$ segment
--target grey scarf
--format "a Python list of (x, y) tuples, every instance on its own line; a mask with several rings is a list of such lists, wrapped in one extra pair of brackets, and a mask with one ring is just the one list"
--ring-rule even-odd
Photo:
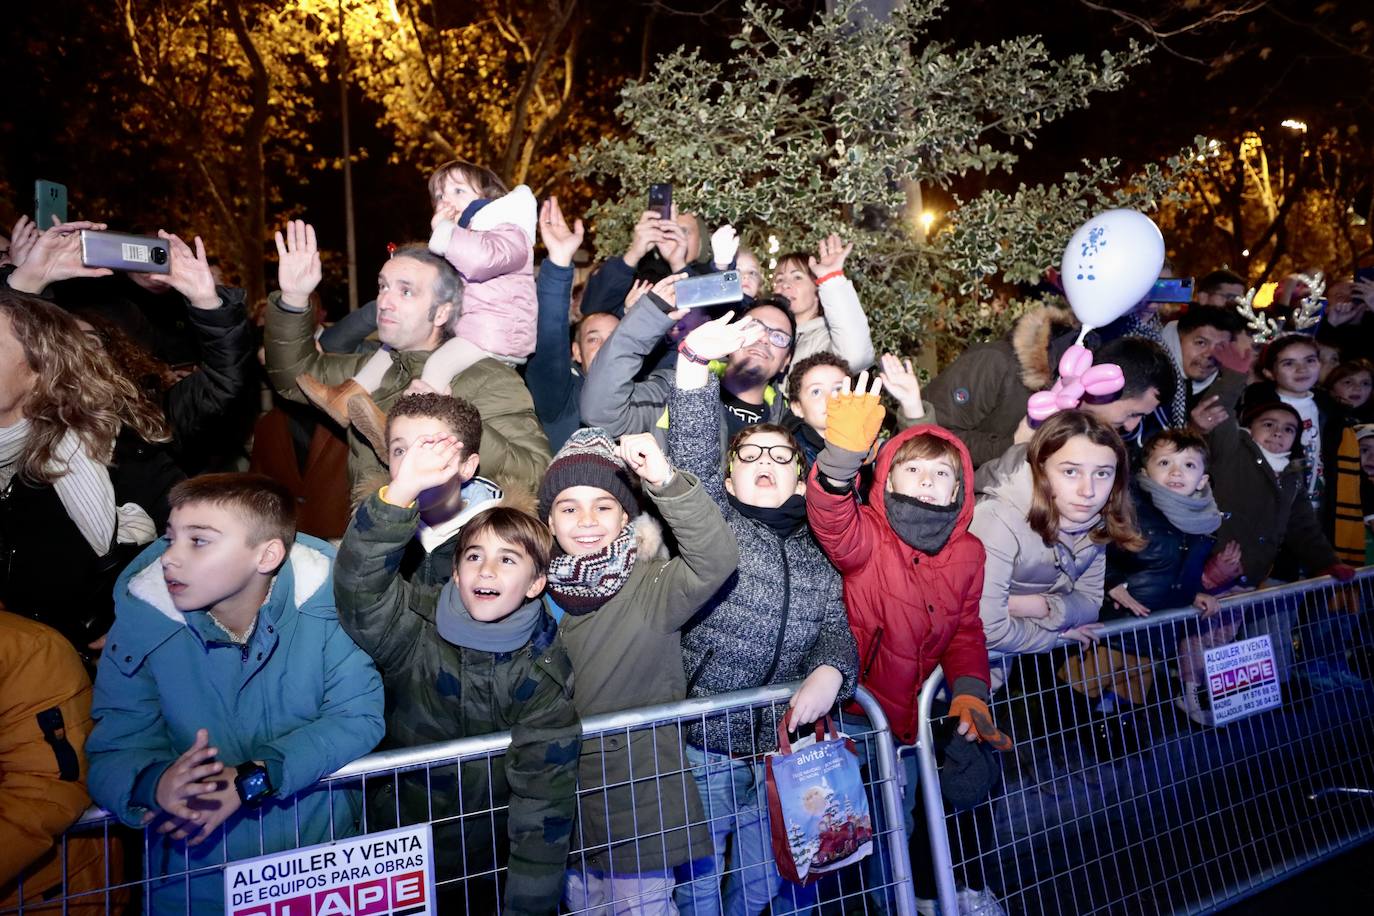
[(1209, 485), (1203, 488), (1200, 494), (1183, 495), (1151, 480), (1144, 472), (1140, 472), (1137, 481), (1141, 488), (1171, 525), (1189, 535), (1202, 535), (1214, 533), (1221, 525), (1223, 517), (1216, 504)]
[(495, 621), (485, 622), (474, 619), (463, 604), (457, 591), (456, 580), (450, 580), (441, 589), (436, 616), (436, 624), (440, 636), (448, 642), (463, 647), (491, 653), (508, 653), (516, 651), (529, 642), (542, 614), (542, 604), (539, 598), (532, 599), (505, 617)]
[(928, 555), (938, 554), (945, 546), (957, 523), (962, 506), (962, 493), (948, 506), (937, 506), (891, 491), (885, 491), (883, 495), (884, 505), (890, 526), (900, 539), (909, 546)]

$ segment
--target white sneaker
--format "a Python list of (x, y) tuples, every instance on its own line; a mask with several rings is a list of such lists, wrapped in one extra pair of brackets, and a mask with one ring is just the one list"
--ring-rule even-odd
[(965, 888), (958, 890), (957, 898), (959, 910), (959, 916), (1007, 916), (996, 897), (986, 889), (976, 890)]
[(916, 897), (916, 912), (921, 916), (940, 916), (940, 908), (937, 900)]
[(1182, 694), (1174, 699), (1174, 703), (1178, 709), (1184, 712), (1190, 720), (1199, 725), (1207, 727), (1215, 727), (1215, 718), (1210, 708), (1204, 709), (1200, 701), (1202, 685), (1184, 682), (1182, 686)]

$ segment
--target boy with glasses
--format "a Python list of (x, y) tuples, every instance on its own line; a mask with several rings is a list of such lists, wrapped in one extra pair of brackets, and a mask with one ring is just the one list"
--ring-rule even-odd
[[(675, 284), (683, 275), (675, 275), (660, 282), (627, 312), (625, 319), (601, 349), (584, 382), (580, 404), (583, 423), (604, 428), (611, 437), (650, 432), (664, 446), (672, 420), (667, 408), (675, 373), (673, 366), (657, 368), (640, 378), (647, 357), (680, 319), (689, 316), (689, 309), (675, 309)], [(765, 422), (779, 423), (786, 407), (779, 384), (790, 362), (797, 332), (791, 313), (782, 305), (764, 300), (743, 313), (755, 333), (749, 343), (718, 361), (694, 352), (685, 338), (678, 348), (681, 356), (718, 376), (720, 422), (717, 453), (723, 456), (728, 439), (746, 427)]]

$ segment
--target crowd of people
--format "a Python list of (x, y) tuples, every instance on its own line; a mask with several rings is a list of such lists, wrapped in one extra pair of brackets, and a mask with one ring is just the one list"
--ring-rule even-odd
[[(1085, 340), (1097, 362), (1118, 365), (1125, 385), (1032, 422), (1026, 408), (1083, 330), (1070, 310), (1049, 303), (1027, 312), (1004, 339), (973, 345), (923, 387), (909, 357), (875, 353), (863, 304), (844, 268), (852, 247), (836, 235), (769, 263), (691, 213), (644, 211), (628, 248), (576, 284), (583, 224), (479, 166), (454, 160), (432, 174), (430, 239), (398, 247), (380, 264), (375, 301), (326, 328), (317, 294), (323, 271), (314, 228), (294, 220), (276, 234), (277, 288), (260, 304), (226, 285), (202, 244), (165, 233), (167, 274), (117, 274), (83, 265), (79, 235), (98, 223), (16, 224), (0, 272), (0, 677), (6, 699), (0, 771), (0, 905), (44, 899), (118, 850), (54, 843), (91, 800), (148, 836), (144, 863), (150, 891), (157, 912), (222, 912), (221, 863), (369, 829), (441, 820), (475, 803), (508, 805), (500, 836), (478, 836), (492, 820), (444, 820), (434, 829), (437, 880), (503, 868), (501, 912), (759, 913), (812, 908), (815, 889), (789, 884), (773, 864), (762, 755), (839, 706), (857, 718), (856, 686), (875, 696), (899, 745), (916, 741), (920, 686), (941, 665), (957, 744), (991, 755), (1014, 745), (988, 708), (997, 689), (988, 654), (1041, 653), (1068, 642), (1094, 653), (1105, 621), (1193, 605), (1203, 623), (1177, 646), (1177, 684), (1154, 684), (1197, 729), (1212, 725), (1199, 653), (1234, 637), (1241, 625), (1218, 600), (1272, 582), (1327, 574), (1346, 581), (1374, 555), (1374, 279), (1333, 283), (1319, 323), (1299, 328), (1306, 288), (1286, 282), (1268, 313), (1281, 331), (1258, 341), (1236, 305), (1247, 283), (1224, 268), (1205, 275), (1184, 307), (1146, 301)], [(319, 779), (366, 753), (505, 731), (512, 740), (497, 769), (405, 774), (368, 793), (320, 789)], [(583, 744), (579, 721), (593, 715), (783, 683), (799, 683), (786, 709), (740, 712)], [(678, 283), (725, 270), (739, 273), (741, 300), (715, 308), (678, 308)], [(1121, 717), (1142, 701), (1140, 680), (1090, 698), (1096, 714)], [(963, 888), (967, 912), (999, 912), (990, 890)], [(1129, 643), (1112, 649), (1122, 670), (1155, 670)]]

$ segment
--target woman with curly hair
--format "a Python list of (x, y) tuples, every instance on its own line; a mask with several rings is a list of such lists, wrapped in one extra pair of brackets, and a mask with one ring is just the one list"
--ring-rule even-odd
[(83, 650), (107, 630), (112, 614), (111, 585), (124, 563), (166, 523), (166, 490), (184, 475), (156, 444), (171, 438), (162, 411), (131, 383), (71, 315), (45, 300), (11, 291), (0, 291), (0, 600), (7, 609), (54, 626)]

